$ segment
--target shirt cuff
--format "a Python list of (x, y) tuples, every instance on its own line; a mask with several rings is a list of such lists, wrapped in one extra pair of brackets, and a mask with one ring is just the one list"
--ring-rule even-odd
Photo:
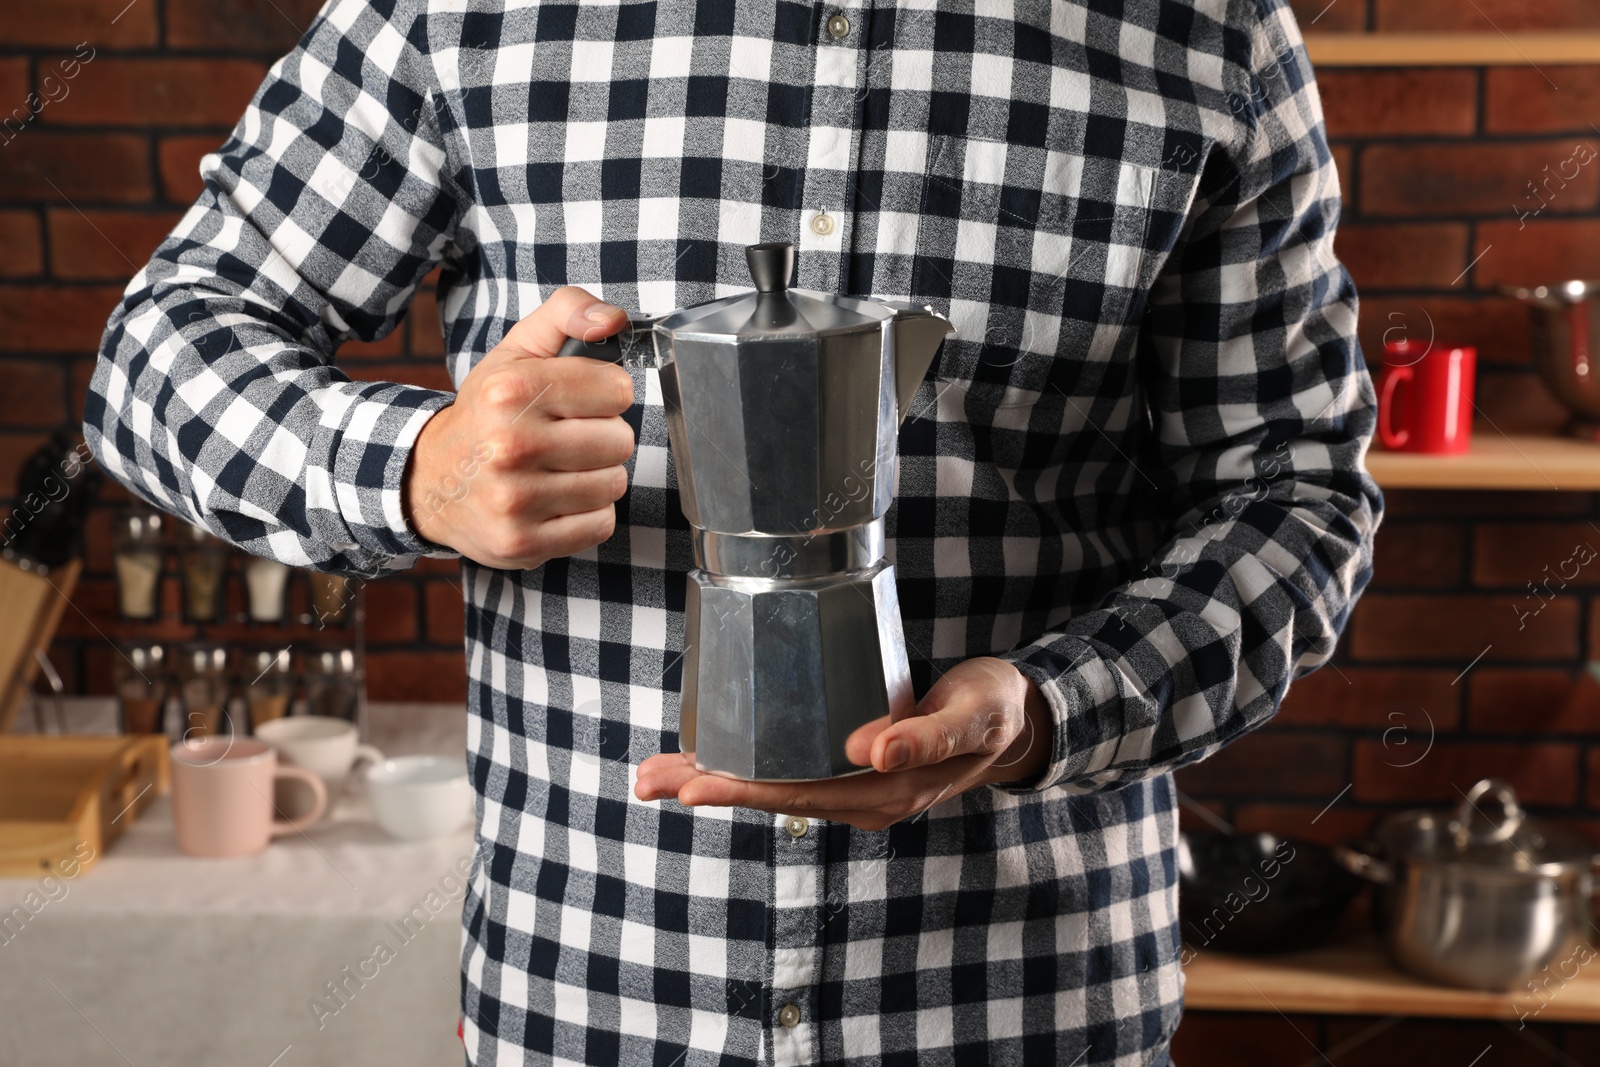
[(1049, 757), (1044, 771), (1034, 780), (996, 783), (991, 787), (1002, 792), (1023, 795), (1038, 793), (1063, 783), (1069, 771), (1069, 724), (1075, 709), (1084, 707), (1089, 698), (1075, 669), (1093, 649), (1086, 642), (1056, 634), (1042, 637), (1029, 645), (998, 657), (1009, 662), (1039, 689), (1050, 711), (1051, 735), (1034, 742), (1049, 745)]
[(452, 393), (393, 383), (351, 383), (343, 388), (354, 391), (342, 416), (331, 451), (329, 496), (354, 545), (364, 553), (391, 559), (456, 555), (452, 551), (422, 538), (407, 522), (404, 505), (404, 483), (410, 456), (423, 427), (434, 414), (455, 401)]

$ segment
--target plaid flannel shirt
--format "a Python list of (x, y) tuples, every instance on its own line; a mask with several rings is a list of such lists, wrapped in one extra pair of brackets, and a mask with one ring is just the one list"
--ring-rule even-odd
[(89, 440), (105, 467), (139, 494), (256, 553), (345, 572), (405, 567), (428, 551), (401, 513), (402, 472), (421, 425), (452, 396), (403, 384), (352, 383), (334, 364), (341, 341), (387, 335), (435, 264), (449, 363), (455, 382), (559, 284), (578, 284), (618, 305), (652, 314), (741, 291), (746, 243), (793, 241), (800, 287), (930, 303), (956, 325), (901, 429), (897, 498), (887, 525), (916, 690), (976, 655), (1004, 655), (1041, 686), (1055, 717), (1052, 760), (1039, 782), (958, 794), (886, 832), (633, 799), (633, 763), (676, 746), (690, 532), (681, 514), (657, 375), (639, 369), (630, 420), (639, 438), (615, 536), (598, 548), (519, 573), (464, 563), (470, 736), (482, 857), (465, 904), (462, 973), (467, 1059), (477, 1064), (1145, 1064), (1161, 1060), (1181, 1009), (1172, 771), (1268, 720), (1294, 676), (1325, 661), (1366, 578), (1382, 499), (1363, 468), (1374, 403), (1355, 337), (1356, 294), (1331, 249), (1341, 199), (1300, 34), (1283, 0), (919, 2), (331, 0), (295, 51), (275, 65), (230, 139), (201, 163), (206, 190), (127, 290), (107, 329), (85, 414)]

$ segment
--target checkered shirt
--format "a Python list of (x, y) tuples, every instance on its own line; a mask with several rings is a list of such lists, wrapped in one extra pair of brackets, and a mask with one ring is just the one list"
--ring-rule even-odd
[(1181, 1008), (1173, 771), (1267, 721), (1293, 678), (1325, 661), (1367, 575), (1382, 498), (1363, 468), (1374, 403), (1355, 337), (1356, 295), (1331, 246), (1341, 198), (1301, 37), (1283, 0), (1033, 0), (878, 2), (332, 0), (294, 52), (275, 65), (228, 142), (201, 163), (206, 190), (128, 289), (107, 328), (85, 415), (90, 443), (108, 470), (145, 498), (285, 563), (352, 572), (404, 568), (429, 551), (401, 513), (402, 472), (421, 425), (452, 396), (403, 384), (352, 383), (334, 364), (342, 340), (383, 338), (436, 264), (449, 363), (455, 382), (559, 285), (577, 284), (624, 308), (655, 314), (745, 290), (747, 243), (792, 241), (800, 287), (930, 303), (955, 325), (901, 429), (897, 496), (887, 527), (916, 691), (965, 657), (1003, 655), (1041, 687), (1055, 718), (1051, 763), (1039, 781), (955, 795), (887, 831), (634, 799), (634, 764), (676, 747), (691, 534), (682, 514), (657, 373), (637, 369), (631, 483), (614, 536), (598, 548), (518, 573), (463, 562), (472, 773), (482, 856), (464, 910), (462, 1006), (469, 1063), (1143, 1065), (1162, 1061)]

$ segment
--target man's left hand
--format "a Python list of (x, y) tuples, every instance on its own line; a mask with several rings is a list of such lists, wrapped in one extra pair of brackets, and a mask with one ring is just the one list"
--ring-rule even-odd
[(1035, 780), (1047, 766), (1053, 738), (1052, 716), (1038, 688), (1007, 661), (986, 657), (963, 661), (939, 679), (914, 711), (895, 722), (886, 716), (856, 730), (846, 742), (846, 756), (872, 771), (837, 779), (786, 783), (750, 782), (697, 771), (692, 753), (665, 753), (645, 759), (638, 771), (635, 794), (645, 802), (672, 797), (687, 806), (748, 807), (786, 815), (800, 815), (847, 823), (860, 829), (876, 831), (924, 811), (946, 798), (983, 785)]

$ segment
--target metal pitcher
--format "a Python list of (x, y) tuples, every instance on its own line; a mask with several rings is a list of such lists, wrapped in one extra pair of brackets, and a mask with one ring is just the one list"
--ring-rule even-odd
[(1543, 380), (1556, 398), (1575, 414), (1565, 431), (1570, 435), (1600, 440), (1600, 370), (1594, 345), (1600, 337), (1600, 281), (1569, 280), (1561, 283), (1530, 288), (1502, 285), (1497, 290), (1526, 304), (1529, 309), (1533, 361)]

